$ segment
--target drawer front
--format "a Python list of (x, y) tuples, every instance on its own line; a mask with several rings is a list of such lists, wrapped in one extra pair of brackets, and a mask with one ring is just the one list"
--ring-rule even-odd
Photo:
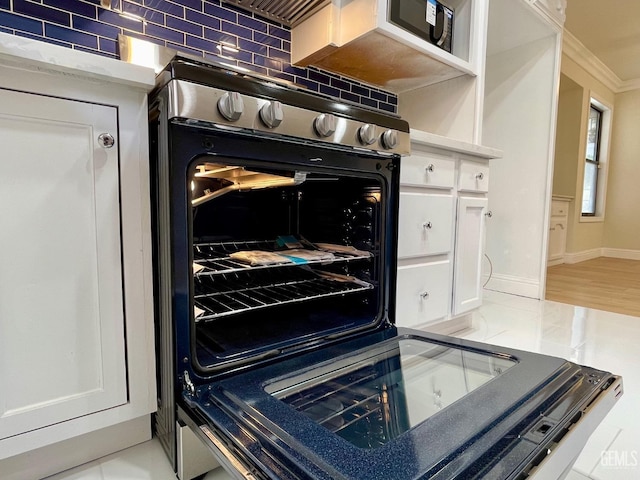
[(460, 163), (459, 190), (479, 192), (488, 192), (489, 180), (489, 165), (480, 163), (462, 160)]
[(568, 214), (568, 203), (566, 202), (554, 202), (556, 201), (552, 202), (551, 216), (567, 216)]
[(400, 193), (400, 200), (398, 246), (398, 254), (400, 258), (448, 253), (451, 249), (453, 218), (453, 209), (454, 201), (452, 195), (443, 195), (412, 193)]
[(450, 288), (451, 284), (450, 277), (450, 261), (444, 261), (428, 264), (423, 264), (412, 266), (405, 266), (398, 268), (397, 289), (396, 326), (415, 327), (437, 320), (445, 318), (448, 314), (451, 295)]
[(455, 159), (427, 155), (421, 152), (417, 152), (409, 157), (401, 159), (401, 168), (400, 181), (402, 185), (437, 188), (453, 188), (455, 181)]

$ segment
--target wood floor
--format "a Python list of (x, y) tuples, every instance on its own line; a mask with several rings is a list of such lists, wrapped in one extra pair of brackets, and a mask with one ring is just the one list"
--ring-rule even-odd
[(640, 261), (602, 257), (595, 259), (575, 264), (566, 264), (549, 267), (547, 271), (546, 299), (554, 301), (593, 308), (640, 317)]

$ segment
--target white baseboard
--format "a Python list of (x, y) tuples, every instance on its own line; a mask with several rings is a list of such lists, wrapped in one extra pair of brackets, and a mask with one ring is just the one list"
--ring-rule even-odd
[(132, 420), (66, 440), (15, 456), (0, 461), (0, 477), (4, 480), (25, 480), (46, 477), (91, 461), (129, 447), (143, 442), (151, 438), (151, 423), (149, 414)]
[(563, 257), (552, 259), (547, 261), (547, 267), (555, 266), (558, 265), (563, 264), (565, 263), (564, 256)]
[(622, 249), (602, 247), (602, 256), (606, 257), (615, 258), (627, 259), (634, 260), (640, 260), (640, 250)]
[(597, 258), (602, 256), (602, 248), (595, 248), (592, 249), (574, 253), (565, 253), (564, 258), (564, 263), (571, 264), (579, 263), (585, 261)]
[[(540, 285), (538, 280), (512, 276), (507, 275), (493, 274), (491, 278), (484, 288), (489, 290), (537, 299), (539, 298), (540, 290)], [(488, 276), (485, 276), (483, 280), (486, 283)]]

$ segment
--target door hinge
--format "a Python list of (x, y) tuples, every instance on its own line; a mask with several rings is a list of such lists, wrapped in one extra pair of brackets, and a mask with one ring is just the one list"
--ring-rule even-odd
[(183, 376), (183, 382), (184, 390), (188, 392), (191, 396), (195, 396), (196, 392), (195, 386), (191, 380), (189, 375), (187, 371), (184, 371)]

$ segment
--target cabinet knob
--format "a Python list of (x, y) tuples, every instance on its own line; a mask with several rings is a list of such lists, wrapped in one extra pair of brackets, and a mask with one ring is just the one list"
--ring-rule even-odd
[(435, 168), (433, 164), (429, 164), (426, 168), (426, 170), (428, 173), (432, 173), (433, 172)]
[(99, 135), (98, 140), (99, 144), (104, 148), (112, 148), (115, 144), (115, 140), (113, 136), (111, 134), (107, 133), (103, 133)]
[(481, 172), (479, 173), (477, 173), (475, 177), (476, 177), (477, 180), (483, 180), (484, 176), (485, 175)]
[(432, 222), (428, 221), (428, 222), (423, 223), (423, 228), (428, 229), (432, 229), (433, 225), (432, 226)]
[(429, 298), (429, 293), (425, 291), (426, 292), (422, 292), (420, 295), (421, 298), (426, 300), (427, 299)]
[(491, 218), (493, 214), (492, 215), (492, 211), (489, 211), (485, 213), (485, 216), (489, 218)]

